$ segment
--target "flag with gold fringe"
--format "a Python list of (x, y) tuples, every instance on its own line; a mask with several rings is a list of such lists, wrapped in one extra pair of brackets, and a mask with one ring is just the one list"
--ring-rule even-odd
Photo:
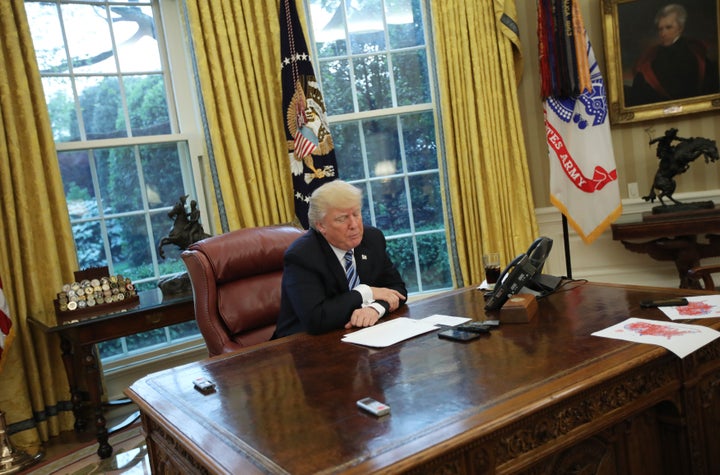
[(336, 178), (337, 165), (323, 97), (314, 73), (312, 62), (298, 16), (295, 0), (280, 0), (281, 59), (283, 110), (286, 140), (294, 191), (295, 213), (303, 227), (307, 229), (309, 225), (307, 215), (309, 198), (314, 190), (323, 184)]
[(0, 278), (0, 372), (1, 374), (5, 363), (7, 359), (7, 352), (14, 336), (14, 330), (7, 301), (3, 289), (2, 281)]
[(603, 78), (586, 33), (577, 0), (537, 0), (539, 57), (541, 83), (550, 166), (550, 201), (558, 208), (585, 243), (592, 243), (622, 214), (622, 208), (608, 116), (608, 106)]

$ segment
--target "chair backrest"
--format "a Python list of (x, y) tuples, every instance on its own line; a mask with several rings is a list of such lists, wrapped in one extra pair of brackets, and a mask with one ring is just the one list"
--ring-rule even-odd
[(211, 357), (269, 340), (274, 332), (280, 308), (282, 271), (284, 253), (291, 243), (305, 231), (290, 225), (271, 226), (241, 229), (205, 239), (192, 244), (180, 254), (187, 268), (193, 290), (196, 319)]

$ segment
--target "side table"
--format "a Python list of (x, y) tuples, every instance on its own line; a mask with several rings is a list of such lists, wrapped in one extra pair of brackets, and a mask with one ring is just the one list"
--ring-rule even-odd
[[(642, 222), (611, 224), (613, 240), (620, 240), (627, 250), (639, 253), (645, 253), (657, 261), (674, 261), (680, 280), (679, 288), (701, 288), (698, 282), (693, 281), (687, 277), (688, 270), (700, 264), (699, 259), (720, 256), (720, 208), (716, 208), (661, 214), (644, 213)], [(698, 235), (707, 237), (707, 242), (698, 242)]]
[(108, 441), (109, 434), (106, 425), (101, 397), (103, 390), (95, 346), (98, 343), (132, 335), (176, 324), (194, 320), (194, 305), (192, 293), (186, 293), (164, 298), (159, 288), (138, 292), (139, 303), (132, 307), (97, 316), (83, 318), (49, 325), (29, 316), (28, 321), (48, 334), (57, 333), (61, 340), (62, 356), (69, 383), (72, 399), (76, 431), (84, 431), (87, 423), (82, 411), (82, 399), (79, 387), (80, 376), (84, 378), (91, 405), (94, 410), (97, 433), (98, 448), (97, 453), (102, 458), (110, 457), (113, 450)]

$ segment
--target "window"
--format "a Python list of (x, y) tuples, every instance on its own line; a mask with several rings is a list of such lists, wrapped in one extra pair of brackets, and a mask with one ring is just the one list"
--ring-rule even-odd
[(428, 15), (423, 0), (306, 0), (316, 69), (321, 83), (336, 151), (339, 176), (365, 189), (364, 221), (383, 229), (388, 239), (388, 250), (412, 293), (435, 291), (453, 287), (446, 238), (442, 195), (438, 162), (438, 132), (435, 126), (435, 103), (430, 63)]
[[(203, 145), (194, 109), (175, 99), (195, 96), (191, 82), (179, 74), (169, 75), (170, 64), (184, 60), (182, 47), (172, 55), (165, 44), (184, 45), (177, 2), (159, 2), (155, 0), (67, 0), (43, 1), (27, 0), (25, 4), (53, 131), (80, 269), (107, 265), (111, 275), (121, 274), (132, 279), (139, 290), (155, 289), (161, 277), (185, 270), (176, 246), (164, 247), (165, 259), (159, 254), (157, 243), (169, 232), (173, 223), (167, 214), (182, 196), (188, 195), (187, 204), (195, 199), (202, 211), (206, 209), (202, 195), (197, 193), (194, 169), (199, 165), (190, 158), (203, 155)], [(195, 322), (184, 324), (98, 345), (102, 358), (115, 358), (173, 342), (200, 338)]]

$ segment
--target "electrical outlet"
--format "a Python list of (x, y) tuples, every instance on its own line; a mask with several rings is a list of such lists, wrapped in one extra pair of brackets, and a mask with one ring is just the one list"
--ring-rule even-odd
[(637, 182), (631, 182), (633, 183), (628, 183), (628, 194), (629, 198), (639, 198), (639, 193), (638, 186)]

